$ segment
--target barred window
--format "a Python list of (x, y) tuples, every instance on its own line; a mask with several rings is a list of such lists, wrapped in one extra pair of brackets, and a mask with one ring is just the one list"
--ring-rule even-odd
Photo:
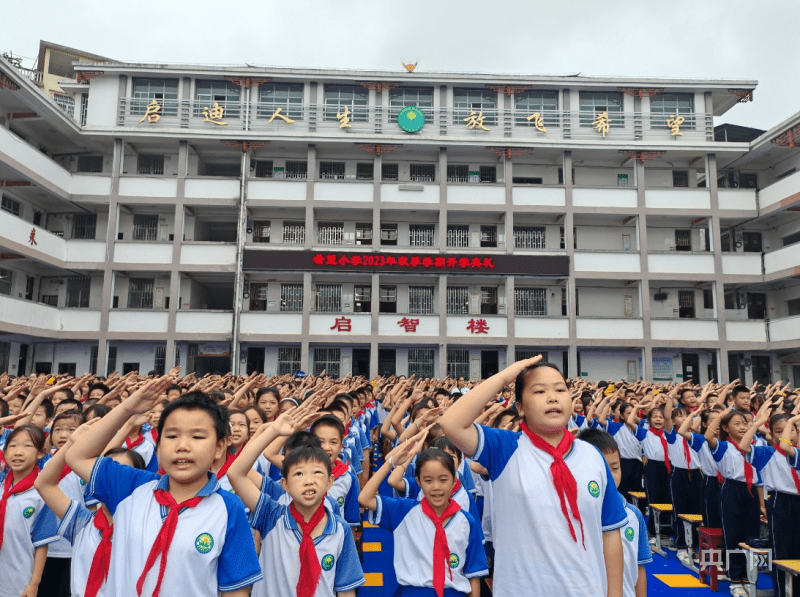
[(447, 225), (447, 246), (457, 248), (467, 248), (469, 245), (469, 225)]
[(390, 118), (395, 119), (401, 110), (407, 106), (414, 106), (420, 109), (428, 120), (433, 114), (433, 88), (425, 88), (401, 87), (390, 91)]
[(621, 93), (613, 92), (580, 92), (579, 100), (580, 118), (580, 125), (584, 127), (591, 127), (599, 113), (608, 112), (610, 127), (624, 127), (624, 120), (622, 112), (622, 106), (623, 102)]
[(302, 312), (303, 308), (303, 284), (285, 284), (281, 284), (281, 298), (280, 311), (285, 312)]
[(138, 154), (137, 159), (137, 174), (144, 175), (164, 175), (164, 155), (148, 154)]
[(386, 245), (397, 245), (398, 233), (397, 224), (381, 223), (381, 244)]
[(695, 128), (693, 112), (693, 94), (669, 93), (659, 93), (650, 98), (651, 128), (668, 129), (667, 120), (673, 115), (678, 116), (682, 116), (686, 119), (680, 128)]
[(278, 375), (292, 375), (301, 369), (301, 347), (297, 346), (290, 346), (288, 347), (279, 347), (278, 358)]
[(414, 314), (433, 314), (433, 302), (434, 288), (431, 286), (409, 286), (409, 313)]
[(496, 166), (479, 166), (480, 178), (480, 182), (485, 183), (493, 183), (497, 182), (496, 171)]
[(354, 288), (354, 296), (355, 300), (354, 305), (354, 312), (365, 313), (371, 312), (371, 286), (367, 285), (356, 285)]
[(343, 180), (345, 177), (345, 162), (320, 162), (320, 168), (319, 175), (321, 180)]
[(470, 369), (469, 350), (459, 349), (447, 349), (447, 375), (454, 379), (462, 378), (469, 379), (470, 377)]
[(108, 346), (108, 354), (107, 365), (108, 363), (107, 371), (107, 375), (111, 375), (116, 369), (117, 353), (117, 346)]
[(156, 345), (154, 364), (154, 369), (155, 373), (159, 376), (163, 376), (165, 372), (166, 358), (166, 345)]
[(481, 236), (481, 247), (497, 247), (497, 226), (484, 226), (482, 225), (480, 230)]
[(194, 116), (199, 117), (203, 116), (203, 108), (213, 108), (215, 103), (224, 109), (223, 118), (239, 118), (241, 109), (240, 97), (241, 93), (241, 87), (227, 81), (211, 80), (195, 80), (195, 105)]
[(155, 99), (161, 106), (160, 114), (164, 116), (176, 116), (178, 103), (178, 79), (138, 78), (134, 78), (130, 111), (131, 115), (144, 115), (148, 105)]
[(542, 316), (547, 316), (546, 288), (526, 288), (515, 288), (515, 315)]
[(435, 164), (410, 164), (410, 177), (411, 181), (420, 182), (435, 182)]
[(74, 116), (75, 101), (73, 97), (65, 94), (54, 93), (53, 98), (54, 102), (71, 117), (75, 117)]
[(411, 224), (409, 227), (409, 244), (413, 247), (430, 247), (434, 246), (435, 240), (435, 224)]
[(337, 120), (337, 113), (343, 113), (345, 106), (349, 109), (350, 113), (349, 117), (352, 122), (364, 122), (368, 121), (368, 90), (360, 87), (339, 85), (325, 85), (324, 97), (325, 105), (325, 120)]
[(515, 120), (516, 126), (535, 126), (533, 119), (527, 121), (527, 117), (537, 112), (541, 114), (545, 126), (558, 126), (559, 122), (559, 117), (557, 113), (558, 107), (558, 91), (543, 91), (531, 90), (515, 94), (515, 109), (517, 113)]
[(481, 287), (481, 314), (497, 314), (498, 310), (498, 291), (497, 287)]
[(399, 168), (398, 164), (382, 164), (382, 180), (387, 181), (397, 181), (399, 176)]
[(256, 162), (255, 173), (256, 178), (273, 178), (273, 162), (270, 160), (260, 160)]
[(515, 248), (532, 249), (545, 249), (545, 235), (546, 231), (545, 227), (523, 226), (513, 226), (515, 244)]
[(140, 241), (153, 241), (157, 239), (158, 223), (159, 219), (159, 215), (134, 215), (133, 222), (133, 240)]
[(88, 94), (82, 94), (81, 97), (80, 118), (80, 122), (81, 126), (86, 126), (88, 110)]
[(66, 307), (73, 308), (89, 308), (89, 300), (91, 279), (88, 277), (71, 277), (67, 279), (67, 294)]
[(262, 243), (269, 243), (270, 241), (271, 221), (258, 220), (253, 222), (253, 242)]
[(537, 350), (531, 349), (516, 349), (515, 354), (515, 361), (527, 360), (536, 356), (541, 355), (542, 359), (541, 363), (542, 362), (548, 362), (548, 353)]
[(249, 311), (266, 311), (267, 307), (268, 283), (250, 283), (250, 296)]
[(447, 169), (447, 182), (464, 183), (469, 181), (469, 165), (452, 165), (448, 164)]
[(78, 156), (77, 167), (77, 171), (80, 173), (103, 173), (103, 156), (94, 156), (84, 155), (82, 156)]
[(342, 222), (320, 222), (318, 225), (318, 243), (325, 245), (339, 245), (343, 243), (343, 237), (344, 235)]
[(288, 179), (307, 179), (307, 161), (286, 161), (285, 170), (285, 177)]
[(318, 284), (316, 287), (316, 312), (326, 312), (337, 313), (341, 312), (341, 285), (333, 284)]
[(91, 214), (74, 214), (72, 222), (72, 239), (95, 239), (96, 233), (97, 214), (89, 213)]
[(473, 111), (477, 114), (482, 113), (484, 119), (484, 125), (497, 125), (497, 92), (486, 89), (459, 89), (457, 88), (453, 90), (454, 113), (454, 125), (464, 124), (463, 119), (469, 117)]
[(465, 286), (466, 287), (448, 287), (446, 300), (447, 304), (447, 314), (451, 314), (460, 315), (469, 313), (469, 288)]
[(154, 278), (144, 278), (140, 279), (134, 278), (129, 279), (128, 304), (128, 308), (153, 309), (153, 296)]
[(373, 239), (373, 230), (372, 223), (356, 223), (356, 245), (363, 246), (372, 245)]
[(340, 377), (340, 372), (341, 350), (338, 348), (314, 348), (314, 375), (320, 375), (322, 371), (326, 371), (326, 375), (336, 378)]
[(384, 313), (397, 313), (397, 287), (395, 286), (381, 285), (379, 291), (380, 296), (379, 301), (379, 312)]
[(291, 84), (261, 84), (259, 87), (259, 102), (257, 113), (257, 118), (270, 118), (278, 108), (282, 108), (280, 114), (286, 117), (295, 120), (303, 119), (303, 85)]
[(673, 178), (673, 187), (689, 187), (689, 176), (688, 171), (676, 170), (672, 172)]
[(283, 244), (292, 244), (301, 245), (305, 243), (305, 222), (299, 221), (284, 221), (283, 224), (282, 240)]
[(9, 270), (0, 268), (0, 294), (10, 295), (12, 284), (12, 279), (13, 273)]
[(417, 379), (426, 378), (432, 378), (434, 374), (434, 349), (410, 349), (408, 353), (408, 376), (415, 375)]
[(691, 230), (681, 229), (675, 229), (676, 249), (678, 251), (691, 251), (692, 248), (691, 243)]
[(373, 180), (374, 174), (374, 165), (371, 161), (366, 163), (357, 163), (357, 167), (356, 178), (359, 180)]

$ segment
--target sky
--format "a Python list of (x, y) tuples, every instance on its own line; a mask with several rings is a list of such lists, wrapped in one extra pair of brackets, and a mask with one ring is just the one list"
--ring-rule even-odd
[(716, 121), (764, 129), (771, 128), (800, 109), (800, 78), (795, 75), (800, 52), (794, 35), (800, 19), (799, 0), (675, 0), (670, 1), (510, 0), (495, 2), (468, 0), (339, 0), (248, 1), (192, 0), (150, 0), (134, 2), (87, 0), (61, 1), (43, 0), (17, 3), (4, 11), (0, 50), (28, 58), (24, 66), (31, 66), (41, 39), (124, 61), (141, 62), (376, 69), (402, 70), (401, 61), (419, 62), (418, 70), (523, 74), (567, 74), (758, 80), (754, 102), (738, 105)]

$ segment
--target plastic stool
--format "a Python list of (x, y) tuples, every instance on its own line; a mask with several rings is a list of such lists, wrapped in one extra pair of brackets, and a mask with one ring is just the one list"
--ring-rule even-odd
[(698, 527), (699, 548), (701, 557), (701, 564), (699, 574), (699, 578), (701, 582), (709, 584), (711, 590), (716, 592), (718, 589), (718, 578), (721, 574), (720, 565), (723, 559), (712, 558), (706, 561), (705, 554), (724, 551), (724, 542), (722, 530), (721, 528)]

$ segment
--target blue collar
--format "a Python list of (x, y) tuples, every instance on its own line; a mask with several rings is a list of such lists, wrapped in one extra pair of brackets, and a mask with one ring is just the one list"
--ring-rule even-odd
[[(215, 474), (208, 472), (209, 478), (207, 482), (196, 495), (196, 497), (206, 498), (216, 492), (220, 487), (218, 480)], [(169, 490), (169, 475), (164, 474), (158, 481), (155, 489), (167, 491)], [(162, 522), (165, 520), (169, 512), (169, 508), (162, 505), (160, 507)], [(182, 508), (181, 513), (186, 510), (186, 508)]]
[[(335, 518), (331, 510), (327, 497), (323, 499), (323, 503), (328, 519), (321, 535), (313, 540), (316, 545), (326, 536), (334, 534), (337, 529)], [(283, 514), (285, 527), (293, 531), (299, 543), (302, 539), (302, 534), (294, 518), (292, 517), (289, 506), (285, 506)]]

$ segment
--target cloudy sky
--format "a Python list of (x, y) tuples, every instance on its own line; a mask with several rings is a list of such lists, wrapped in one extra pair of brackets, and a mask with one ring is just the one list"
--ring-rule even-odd
[(588, 0), (508, 0), (496, 2), (469, 0), (339, 0), (250, 1), (190, 0), (140, 0), (136, 2), (77, 0), (70, 2), (43, 0), (39, 2), (16, 2), (10, 14), (5, 11), (0, 51), (35, 58), (40, 38), (123, 61), (267, 65), (276, 66), (401, 69), (400, 61), (419, 61), (419, 70), (502, 73), (615, 75), (759, 80), (753, 104), (739, 105), (717, 121), (768, 129), (800, 109), (800, 80), (796, 75), (799, 52), (795, 36), (800, 17), (799, 0), (673, 0), (667, 3), (642, 0), (592, 2)]

